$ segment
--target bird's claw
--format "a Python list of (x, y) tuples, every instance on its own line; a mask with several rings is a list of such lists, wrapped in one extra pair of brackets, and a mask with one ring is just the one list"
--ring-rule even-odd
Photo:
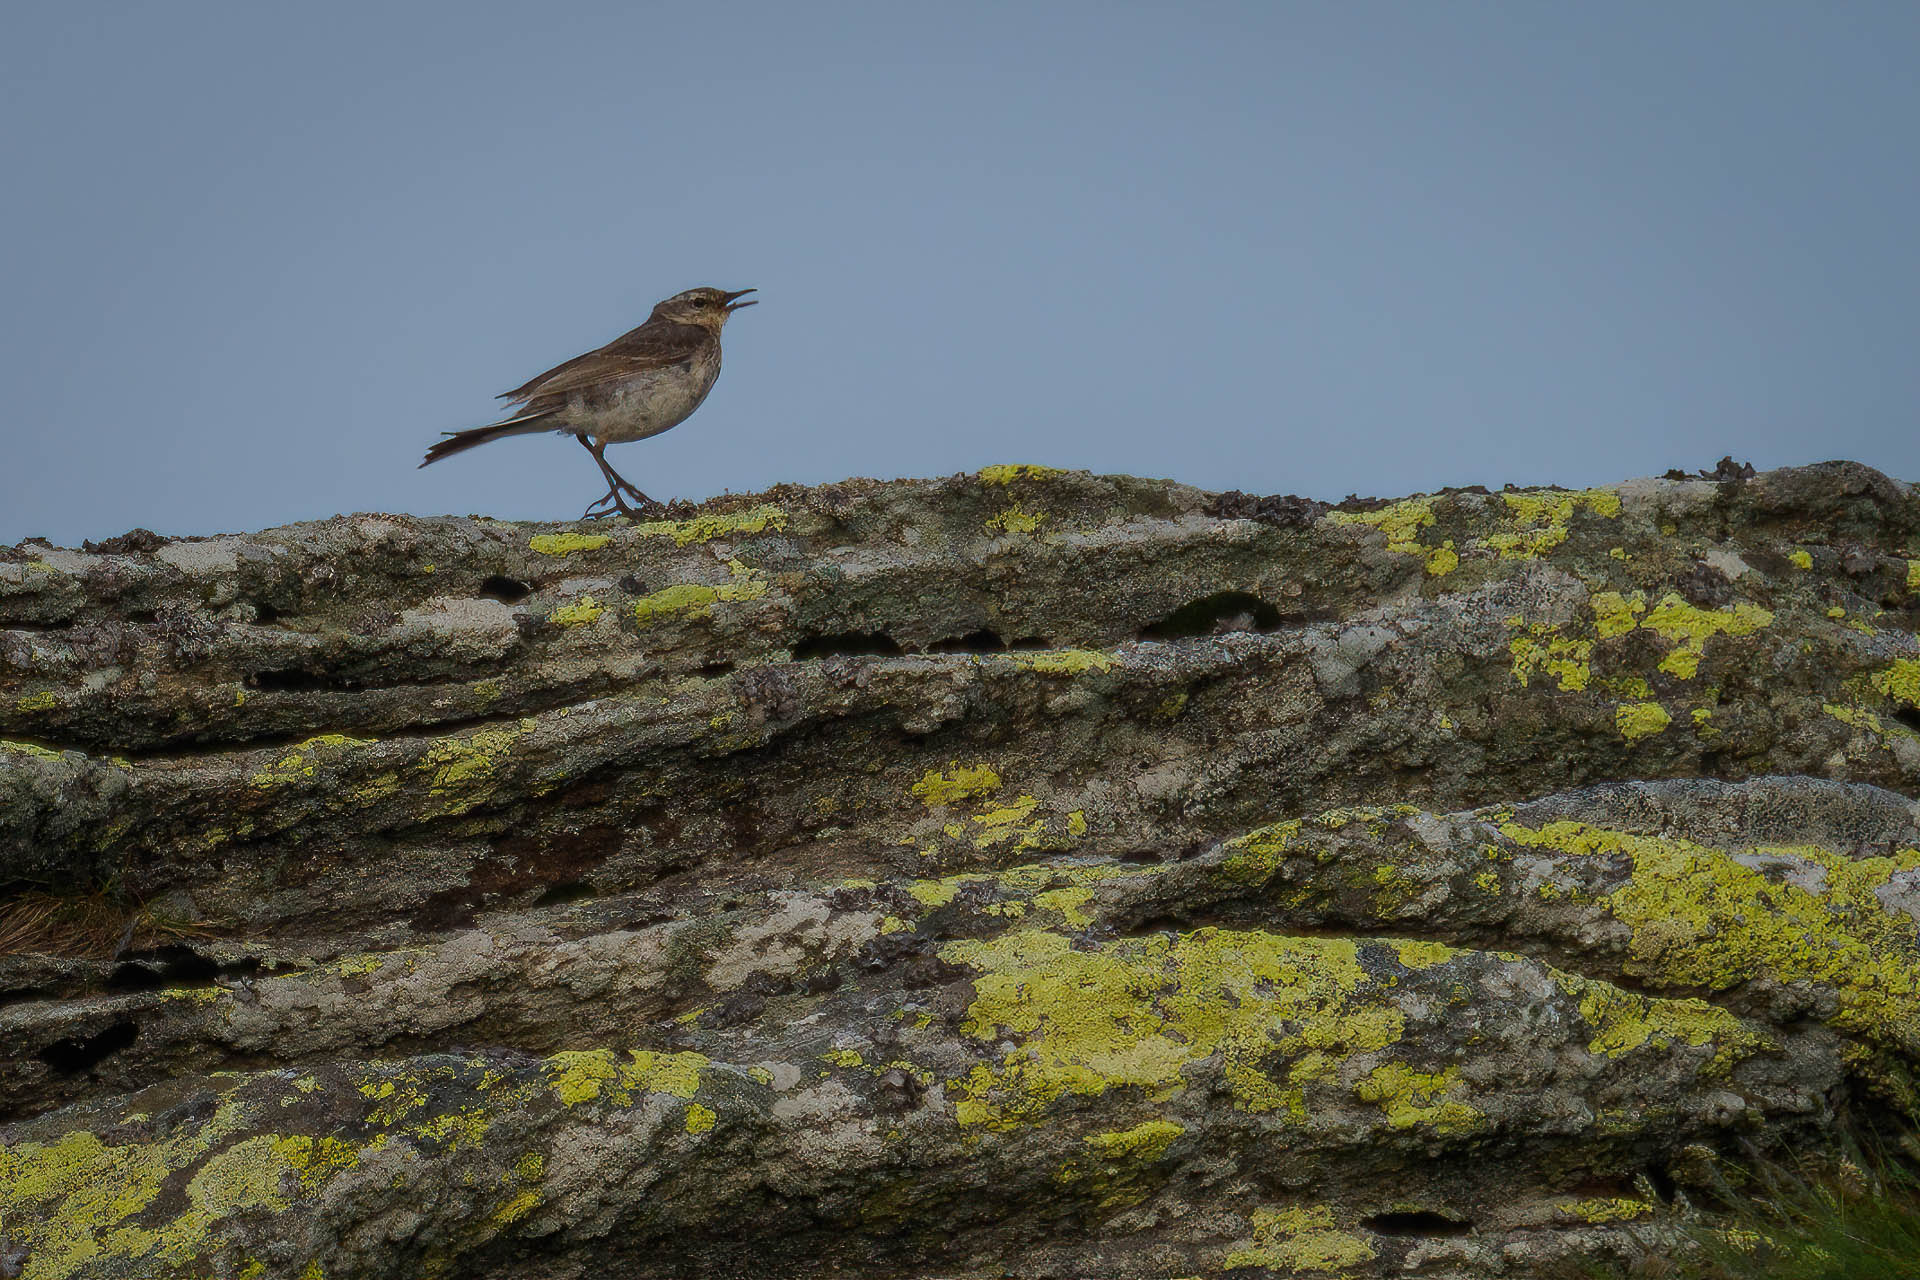
[(663, 505), (648, 498), (630, 486), (623, 486), (643, 504), (640, 510), (628, 505), (621, 492), (621, 487), (610, 488), (609, 492), (591, 504), (579, 519), (588, 520), (610, 517), (616, 514), (630, 518), (638, 518), (656, 511), (664, 510)]

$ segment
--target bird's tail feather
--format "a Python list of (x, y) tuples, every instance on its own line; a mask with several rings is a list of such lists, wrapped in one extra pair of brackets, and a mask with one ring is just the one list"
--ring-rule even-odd
[(436, 443), (428, 450), (420, 468), (476, 446), (509, 436), (554, 430), (553, 418), (554, 410), (528, 414), (501, 422), (445, 434), (447, 438)]

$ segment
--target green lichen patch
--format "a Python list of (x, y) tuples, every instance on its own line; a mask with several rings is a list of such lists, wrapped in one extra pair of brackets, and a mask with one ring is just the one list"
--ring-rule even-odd
[(595, 551), (606, 546), (612, 541), (611, 535), (567, 533), (534, 535), (529, 541), (529, 549), (538, 554), (563, 557), (576, 553)]
[(1330, 511), (1325, 518), (1336, 526), (1358, 526), (1376, 529), (1385, 535), (1388, 550), (1409, 554), (1427, 554), (1431, 549), (1419, 543), (1420, 530), (1434, 524), (1433, 498), (1415, 498), (1387, 505), (1370, 511), (1354, 512)]
[(1294, 850), (1301, 834), (1301, 822), (1296, 819), (1262, 827), (1227, 842), (1221, 871), (1229, 880), (1245, 884), (1263, 884), (1277, 872), (1288, 853)]
[(989, 533), (1030, 534), (1037, 532), (1048, 517), (1046, 513), (1027, 512), (1015, 505), (986, 520), (984, 526)]
[(430, 776), (429, 794), (447, 798), (459, 810), (481, 801), (492, 793), (496, 773), (519, 741), (539, 726), (533, 718), (523, 718), (514, 725), (490, 728), (468, 735), (435, 739), (415, 767), (416, 771)]
[(1030, 464), (996, 464), (981, 469), (977, 474), (984, 483), (1003, 486), (1012, 484), (1015, 480), (1043, 480), (1067, 474), (1063, 469)]
[(1580, 691), (1586, 689), (1592, 677), (1590, 662), (1593, 646), (1593, 641), (1571, 639), (1554, 634), (1550, 624), (1538, 623), (1531, 625), (1527, 634), (1517, 636), (1509, 643), (1513, 675), (1522, 687), (1527, 687), (1537, 673), (1554, 678), (1561, 691)]
[(632, 1106), (635, 1093), (659, 1093), (690, 1100), (698, 1092), (701, 1071), (711, 1065), (711, 1060), (698, 1053), (661, 1053), (633, 1050), (623, 1059), (610, 1050), (566, 1051), (549, 1056), (544, 1063), (550, 1088), (563, 1105), (571, 1107), (602, 1099), (620, 1107)]
[(1427, 1126), (1440, 1135), (1470, 1133), (1484, 1124), (1484, 1116), (1478, 1109), (1450, 1099), (1460, 1089), (1459, 1068), (1450, 1066), (1439, 1072), (1420, 1072), (1399, 1061), (1380, 1064), (1353, 1088), (1356, 1098), (1381, 1108), (1390, 1127), (1397, 1129)]
[(634, 525), (634, 532), (640, 536), (670, 537), (678, 547), (704, 543), (723, 537), (738, 537), (763, 533), (769, 529), (782, 531), (787, 528), (789, 517), (785, 508), (770, 504), (761, 504), (744, 511), (724, 514), (704, 514), (680, 521), (652, 521)]
[(342, 734), (332, 733), (309, 738), (290, 749), (286, 755), (251, 775), (250, 785), (257, 790), (268, 790), (290, 782), (314, 778), (320, 766), (350, 751), (374, 745), (374, 740), (357, 738)]
[(1222, 1264), (1226, 1269), (1259, 1268), (1284, 1274), (1339, 1273), (1371, 1262), (1378, 1256), (1367, 1236), (1339, 1229), (1330, 1206), (1317, 1205), (1276, 1209), (1256, 1209), (1251, 1218), (1252, 1240), (1227, 1255)]
[[(1374, 993), (1353, 940), (1288, 937), (1208, 928), (1176, 938), (1154, 936), (1077, 949), (1064, 934), (1029, 928), (988, 940), (955, 942), (941, 951), (943, 959), (978, 970), (964, 1032), (987, 1043), (1014, 1036), (1021, 1046), (949, 1083), (960, 1124), (1002, 1130), (1037, 1123), (1060, 1098), (1128, 1088), (1161, 1102), (1186, 1090), (1188, 1069), (1217, 1053), (1237, 1106), (1250, 1111), (1286, 1110), (1304, 1117), (1302, 1088), (1355, 1054), (1372, 1054), (1398, 1041), (1405, 1025), (1400, 1011)], [(1281, 1083), (1269, 1076), (1265, 1063), (1277, 1053), (1291, 1060)]]
[(1689, 603), (1676, 593), (1668, 593), (1650, 609), (1644, 593), (1635, 591), (1630, 597), (1613, 591), (1596, 593), (1590, 601), (1599, 638), (1604, 640), (1627, 634), (1637, 628), (1657, 635), (1672, 647), (1659, 664), (1659, 670), (1681, 680), (1692, 680), (1697, 674), (1709, 640), (1720, 635), (1739, 637), (1751, 635), (1773, 624), (1773, 612), (1744, 601), (1721, 609), (1704, 609)]
[(1174, 1140), (1185, 1133), (1185, 1127), (1169, 1120), (1150, 1120), (1126, 1130), (1088, 1135), (1084, 1141), (1095, 1152), (1106, 1159), (1150, 1162), (1162, 1159)]
[(1042, 674), (1071, 676), (1108, 671), (1117, 664), (1112, 655), (1102, 651), (1083, 649), (1059, 649), (1014, 653), (1008, 658), (1016, 667)]
[(964, 766), (954, 761), (946, 772), (930, 770), (910, 789), (928, 808), (949, 807), (967, 799), (990, 794), (1000, 789), (1002, 782), (1000, 775), (988, 764)]
[(1873, 688), (1882, 694), (1909, 707), (1920, 708), (1920, 661), (1901, 659), (1894, 662), (1887, 668), (1872, 675), (1870, 681)]
[(1649, 1216), (1654, 1212), (1654, 1206), (1647, 1201), (1629, 1197), (1601, 1197), (1566, 1201), (1555, 1206), (1554, 1210), (1557, 1215), (1566, 1220), (1595, 1225), (1629, 1221)]
[(1547, 491), (1512, 492), (1501, 495), (1513, 528), (1491, 533), (1482, 539), (1482, 545), (1494, 550), (1500, 559), (1534, 559), (1547, 553), (1568, 539), (1572, 517), (1583, 511), (1606, 518), (1617, 518), (1623, 509), (1618, 494), (1609, 489), (1598, 488), (1575, 492)]
[(574, 601), (557, 607), (548, 614), (548, 621), (563, 628), (575, 628), (589, 625), (600, 618), (606, 611), (597, 598), (591, 595), (585, 595)]
[[(1631, 929), (1623, 970), (1630, 976), (1663, 987), (1716, 993), (1764, 978), (1780, 983), (1812, 983), (1833, 993), (1839, 1004), (1829, 1023), (1877, 1049), (1920, 1061), (1920, 953), (1910, 918), (1884, 904), (1877, 893), (1897, 874), (1920, 869), (1920, 850), (1902, 849), (1878, 856), (1851, 858), (1817, 846), (1757, 847), (1740, 857), (1680, 838), (1640, 836), (1564, 820), (1535, 829), (1508, 822), (1500, 830), (1516, 843), (1570, 855), (1615, 859), (1631, 871), (1622, 885), (1602, 897), (1598, 904)], [(1718, 1011), (1695, 1009), (1695, 1036), (1719, 1037)], [(1639, 1032), (1618, 1027), (1607, 1035), (1614, 1042), (1633, 1041)]]
[(669, 618), (692, 620), (709, 618), (716, 603), (756, 600), (766, 595), (768, 588), (765, 578), (738, 561), (730, 561), (731, 580), (717, 585), (686, 583), (675, 585), (638, 598), (632, 604), (632, 615), (638, 625), (647, 626)]
[(0, 753), (8, 754), (53, 762), (61, 762), (64, 758), (62, 752), (31, 743), (9, 739), (0, 738)]
[(1658, 702), (1647, 702), (1621, 704), (1616, 710), (1615, 717), (1616, 727), (1629, 744), (1635, 743), (1641, 740), (1664, 732), (1672, 722), (1672, 715)]
[(1696, 674), (1708, 640), (1715, 635), (1745, 636), (1772, 625), (1774, 613), (1744, 601), (1722, 609), (1703, 609), (1688, 603), (1675, 593), (1669, 593), (1639, 621), (1640, 628), (1651, 631), (1675, 646), (1660, 664), (1660, 669), (1681, 679), (1691, 679)]

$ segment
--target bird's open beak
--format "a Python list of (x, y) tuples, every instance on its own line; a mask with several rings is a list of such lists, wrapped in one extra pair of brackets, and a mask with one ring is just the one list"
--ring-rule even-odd
[(743, 290), (723, 294), (723, 302), (728, 304), (726, 310), (730, 313), (739, 309), (757, 304), (757, 299), (744, 302), (737, 302), (733, 300), (758, 290), (750, 288)]

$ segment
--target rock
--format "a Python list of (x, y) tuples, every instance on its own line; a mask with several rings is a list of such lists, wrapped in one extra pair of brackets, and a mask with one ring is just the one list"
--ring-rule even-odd
[[(1626, 1256), (1731, 1154), (1807, 1142), (1855, 1095), (1903, 1104), (1920, 1043), (1920, 495), (1856, 463), (1757, 473), (1729, 463), (1703, 478), (1324, 504), (1015, 466), (930, 483), (858, 481), (718, 500), (665, 521), (568, 526), (363, 515), (214, 540), (130, 534), (76, 553), (31, 542), (0, 552), (0, 884), (0, 1044), (0, 1255), (25, 1278), (855, 1274), (1528, 1276), (1563, 1258)], [(47, 930), (58, 903), (107, 913), (93, 933)]]

